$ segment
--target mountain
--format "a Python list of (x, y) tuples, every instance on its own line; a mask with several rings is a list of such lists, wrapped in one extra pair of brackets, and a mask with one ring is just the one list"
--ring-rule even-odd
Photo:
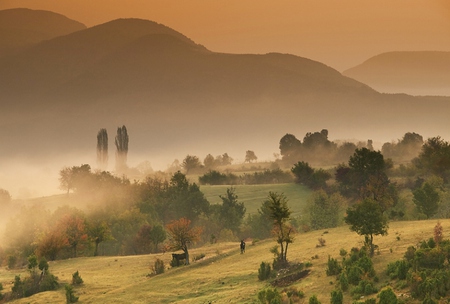
[(80, 30), (86, 29), (86, 26), (79, 22), (70, 19), (62, 15), (48, 11), (27, 9), (23, 8), (0, 10), (0, 56), (13, 53), (24, 48), (34, 45), (42, 41), (65, 35)]
[(343, 74), (367, 84), (379, 91), (389, 93), (405, 93), (415, 95), (439, 95), (450, 96), (450, 52), (424, 51), (419, 52), (394, 52), (384, 53), (371, 58), (361, 64), (343, 72)]
[[(381, 94), (365, 84), (345, 76), (324, 64), (294, 55), (274, 53), (261, 55), (249, 54), (229, 54), (213, 52), (191, 40), (179, 32), (152, 21), (136, 19), (119, 19), (44, 41), (18, 53), (0, 57), (0, 89), (1, 93), (0, 131), (0, 161), (16, 170), (24, 163), (38, 163), (55, 162), (58, 170), (65, 165), (88, 163), (95, 167), (96, 134), (100, 128), (107, 128), (110, 140), (110, 169), (113, 169), (114, 136), (118, 126), (126, 125), (130, 137), (129, 162), (147, 160), (161, 168), (176, 158), (181, 159), (188, 154), (195, 155), (202, 159), (207, 154), (219, 155), (226, 152), (237, 161), (243, 160), (246, 150), (253, 150), (260, 160), (266, 160), (278, 151), (279, 139), (288, 132), (301, 138), (307, 132), (329, 129), (330, 139), (357, 139), (383, 142), (401, 138), (405, 132), (416, 132), (424, 136), (449, 136), (450, 98), (427, 97)], [(11, 159), (18, 160), (20, 165), (14, 167)]]

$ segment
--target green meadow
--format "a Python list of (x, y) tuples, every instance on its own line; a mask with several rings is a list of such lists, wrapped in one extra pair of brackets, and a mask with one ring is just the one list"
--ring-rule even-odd
[(200, 189), (211, 204), (221, 204), (222, 202), (219, 196), (226, 194), (227, 188), (234, 187), (239, 201), (244, 203), (246, 208), (246, 214), (255, 214), (260, 207), (263, 201), (266, 200), (270, 191), (274, 192), (283, 193), (288, 199), (288, 205), (292, 212), (291, 216), (296, 217), (301, 214), (312, 191), (302, 185), (291, 183), (287, 184), (274, 184), (252, 185), (238, 185), (234, 186), (220, 185), (215, 186), (205, 185), (200, 186)]

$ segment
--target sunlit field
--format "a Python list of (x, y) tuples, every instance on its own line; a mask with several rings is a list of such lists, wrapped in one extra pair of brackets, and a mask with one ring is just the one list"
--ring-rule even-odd
[[(260, 207), (263, 201), (267, 199), (269, 191), (281, 193), (284, 193), (288, 200), (288, 205), (292, 212), (291, 217), (297, 217), (302, 212), (311, 193), (311, 190), (301, 185), (291, 183), (289, 184), (240, 185), (234, 186), (240, 202), (244, 202), (246, 209), (246, 214), (255, 214)], [(222, 201), (218, 195), (225, 195), (228, 187), (229, 188), (233, 186), (220, 185), (216, 186), (202, 185), (200, 189), (211, 204), (221, 204)]]
[[(238, 242), (219, 243), (191, 249), (191, 258), (204, 253), (204, 258), (189, 265), (176, 268), (170, 268), (171, 253), (134, 256), (80, 258), (51, 262), (50, 271), (57, 276), (62, 285), (70, 283), (73, 273), (78, 270), (85, 284), (75, 288), (75, 292), (79, 299), (79, 303), (257, 303), (257, 292), (270, 284), (258, 280), (258, 268), (262, 261), (271, 262), (273, 257), (269, 249), (276, 244), (274, 240), (264, 240), (253, 245), (249, 240), (246, 252), (240, 255)], [(364, 239), (345, 227), (298, 234), (288, 250), (288, 260), (296, 262), (312, 262), (310, 274), (292, 285), (305, 293), (304, 303), (314, 294), (323, 303), (329, 303), (331, 291), (336, 287), (336, 278), (325, 274), (328, 256), (340, 259), (339, 251), (342, 247), (348, 251), (353, 247), (361, 247)], [(385, 271), (388, 263), (402, 258), (408, 246), (415, 245), (420, 241), (432, 237), (436, 219), (427, 221), (391, 222), (388, 236), (374, 238), (375, 243), (379, 245), (379, 251), (373, 258), (375, 269), (379, 278), (378, 289), (390, 283)], [(64, 287), (56, 291), (46, 292), (18, 300), (12, 303), (65, 303)], [(9, 291), (15, 275), (26, 275), (26, 269), (7, 270), (3, 267), (0, 271), (0, 280), (3, 284), (5, 291)], [(164, 261), (167, 270), (163, 274), (151, 276), (151, 268), (157, 258)], [(450, 220), (441, 220), (445, 238), (450, 238)], [(354, 302), (347, 291), (344, 295), (344, 303)], [(321, 236), (327, 241), (324, 247), (316, 247)], [(408, 295), (408, 289), (396, 290), (396, 294)], [(417, 303), (409, 299), (407, 303)]]

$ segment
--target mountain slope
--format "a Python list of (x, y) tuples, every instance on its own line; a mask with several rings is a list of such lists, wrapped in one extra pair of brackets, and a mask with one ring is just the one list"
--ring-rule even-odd
[(422, 51), (424, 52), (396, 52), (384, 53), (371, 58), (359, 65), (343, 72), (344, 75), (351, 77), (367, 84), (379, 91), (389, 93), (404, 93), (416, 95), (441, 95), (450, 96), (450, 52)]
[(42, 41), (50, 39), (77, 31), (86, 29), (85, 25), (59, 14), (47, 11), (26, 9), (24, 8), (19, 8), (15, 9), (0, 10), (0, 56), (10, 54), (29, 46), (36, 44)]
[[(29, 162), (47, 160), (54, 162), (59, 158), (58, 169), (69, 164), (89, 163), (95, 168), (95, 136), (100, 128), (107, 128), (112, 141), (116, 127), (126, 125), (130, 135), (130, 162), (146, 159), (162, 168), (176, 158), (180, 159), (189, 153), (203, 158), (208, 152), (217, 155), (227, 152), (238, 162), (248, 149), (255, 151), (259, 159), (266, 160), (278, 151), (278, 142), (285, 133), (292, 133), (302, 137), (306, 132), (329, 129), (331, 139), (371, 139), (382, 143), (399, 138), (406, 132), (416, 132), (425, 137), (440, 135), (445, 138), (449, 136), (450, 98), (431, 98), (381, 94), (362, 83), (348, 77), (321, 63), (293, 55), (273, 53), (263, 55), (215, 53), (192, 41), (180, 33), (152, 21), (135, 19), (119, 19), (107, 23), (42, 42), (22, 52), (0, 58), (0, 85), (1, 97), (0, 127), (7, 131), (0, 133), (0, 159), (11, 166), (10, 158), (25, 159)], [(110, 146), (112, 156), (114, 145)]]

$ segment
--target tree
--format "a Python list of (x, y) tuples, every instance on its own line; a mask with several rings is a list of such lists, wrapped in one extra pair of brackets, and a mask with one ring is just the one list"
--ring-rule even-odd
[(200, 162), (198, 157), (196, 156), (187, 155), (184, 159), (181, 166), (185, 171), (186, 174), (188, 174), (197, 169), (201, 168), (201, 162)]
[(188, 245), (198, 240), (199, 240), (202, 230), (200, 227), (191, 227), (191, 220), (184, 218), (180, 218), (182, 219), (172, 221), (166, 226), (169, 236), (169, 240), (172, 250), (181, 250), (185, 253), (186, 257), (186, 264), (189, 264), (189, 256)]
[(98, 133), (97, 136), (97, 163), (99, 167), (102, 171), (106, 170), (108, 162), (108, 139), (107, 130), (102, 128)]
[(245, 158), (245, 162), (252, 163), (250, 162), (257, 161), (258, 158), (257, 157), (254, 151), (248, 150), (246, 152)]
[[(195, 183), (190, 184), (185, 175), (180, 172), (176, 172), (171, 178), (167, 192), (167, 200), (163, 200), (164, 204), (160, 207), (164, 208), (163, 213), (167, 214), (171, 219), (185, 217), (194, 221), (203, 213), (208, 213), (210, 205), (208, 201)], [(167, 221), (167, 218), (163, 219)]]
[(387, 218), (383, 214), (381, 207), (377, 202), (369, 198), (366, 199), (347, 209), (347, 215), (345, 218), (345, 222), (350, 225), (350, 229), (361, 235), (365, 235), (365, 244), (369, 249), (372, 256), (374, 252), (373, 235), (386, 235), (388, 229)]
[(269, 192), (268, 198), (266, 200), (270, 214), (270, 217), (272, 221), (275, 235), (276, 235), (277, 243), (280, 244), (280, 254), (279, 258), (281, 262), (287, 262), (287, 256), (288, 244), (293, 242), (293, 238), (291, 234), (294, 230), (286, 224), (289, 219), (291, 212), (287, 205), (288, 200), (284, 194), (279, 194), (275, 192)]
[(63, 231), (68, 243), (70, 248), (71, 248), (73, 253), (73, 257), (77, 257), (79, 246), (83, 244), (87, 240), (88, 236), (86, 230), (85, 219), (81, 216), (77, 214), (65, 214), (60, 220), (56, 227), (62, 231)]
[(372, 151), (366, 148), (356, 149), (354, 154), (349, 158), (348, 166), (342, 165), (338, 166), (335, 177), (338, 183), (342, 194), (351, 197), (363, 199), (369, 197), (380, 203), (384, 211), (389, 207), (395, 204), (397, 199), (396, 192), (391, 188), (391, 184), (385, 172), (389, 165), (385, 162), (382, 154), (378, 151)]
[(203, 162), (206, 169), (211, 169), (215, 167), (215, 161), (214, 157), (210, 154), (208, 154), (205, 158)]
[(291, 168), (291, 171), (294, 175), (297, 183), (302, 184), (310, 188), (315, 189), (322, 189), (326, 188), (326, 181), (331, 178), (331, 174), (322, 169), (315, 170), (306, 162), (300, 161)]
[(281, 156), (282, 156), (283, 161), (287, 162), (291, 162), (294, 163), (297, 156), (299, 152), (299, 150), (301, 146), (301, 141), (297, 139), (294, 135), (290, 134), (285, 134), (280, 140), (279, 147)]
[(417, 158), (413, 160), (416, 167), (420, 169), (426, 173), (431, 173), (442, 177), (446, 182), (449, 177), (450, 165), (450, 144), (442, 139), (441, 137), (434, 137), (428, 139), (422, 147), (422, 151)]
[(11, 196), (9, 192), (7, 190), (3, 189), (0, 188), (0, 205), (4, 206), (10, 203), (11, 201)]
[(70, 190), (75, 190), (83, 192), (88, 190), (92, 185), (90, 177), (91, 177), (91, 168), (89, 164), (84, 164), (80, 166), (66, 167), (60, 170), (60, 179), (59, 177), (60, 185), (60, 189), (64, 190), (67, 189), (67, 194), (69, 194)]
[(233, 188), (228, 188), (225, 196), (220, 195), (221, 201), (222, 199), (222, 204), (220, 208), (220, 213), (219, 218), (220, 218), (224, 228), (229, 229), (235, 232), (238, 231), (243, 219), (245, 215), (246, 209), (243, 203), (238, 203), (238, 197), (235, 192), (235, 188), (231, 187)]
[(429, 182), (425, 182), (421, 187), (413, 191), (413, 201), (416, 205), (419, 211), (424, 214), (429, 218), (433, 216), (438, 211), (439, 203), (440, 199), (439, 194)]
[(127, 128), (123, 125), (122, 127), (118, 127), (117, 132), (117, 134), (115, 138), (116, 154), (116, 171), (119, 172), (124, 172), (127, 168), (127, 155), (128, 151), (129, 137), (127, 132)]
[(227, 153), (225, 153), (221, 156), (222, 164), (223, 166), (227, 166), (232, 164), (233, 160), (232, 156), (231, 158)]
[(337, 193), (330, 196), (323, 190), (318, 191), (314, 192), (309, 202), (309, 211), (311, 226), (312, 229), (316, 230), (320, 229), (337, 227), (339, 220), (339, 213), (343, 200), (343, 198)]
[(106, 222), (106, 221), (95, 220), (90, 222), (87, 228), (88, 235), (90, 239), (94, 242), (95, 246), (94, 251), (94, 256), (98, 256), (98, 250), (99, 244), (105, 241), (110, 240), (112, 239), (111, 232), (110, 228), (109, 227)]

